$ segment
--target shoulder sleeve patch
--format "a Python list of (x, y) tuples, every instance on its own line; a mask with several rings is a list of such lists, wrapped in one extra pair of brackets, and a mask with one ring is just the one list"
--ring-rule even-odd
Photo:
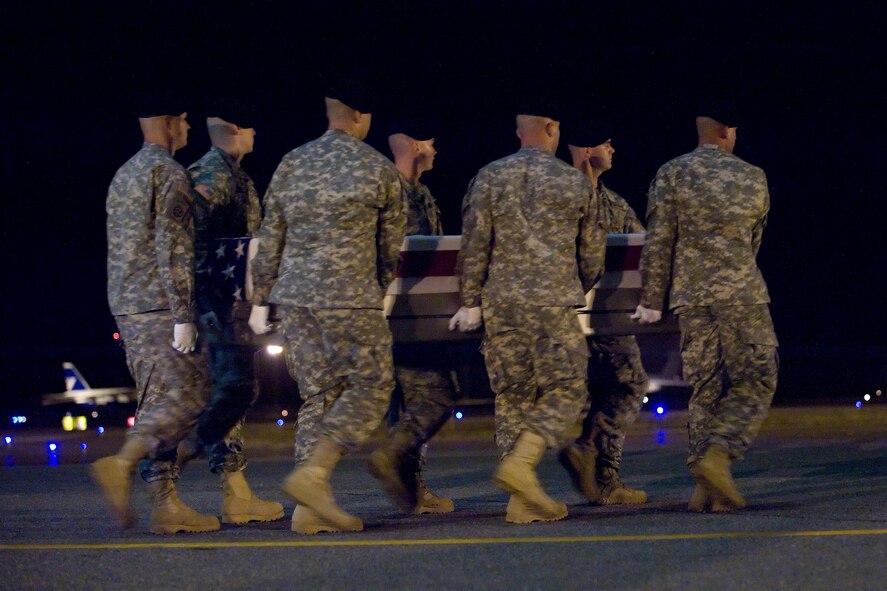
[(190, 221), (192, 213), (192, 206), (191, 199), (179, 189), (175, 189), (167, 198), (166, 203), (166, 211), (168, 218), (182, 225), (186, 224)]

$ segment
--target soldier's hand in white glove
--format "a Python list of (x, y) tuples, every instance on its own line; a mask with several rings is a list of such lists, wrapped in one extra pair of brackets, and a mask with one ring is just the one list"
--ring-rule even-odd
[(253, 332), (257, 335), (265, 334), (271, 331), (272, 325), (268, 322), (270, 306), (262, 306), (252, 305), (251, 312), (248, 320), (248, 324)]
[(171, 346), (178, 351), (184, 353), (189, 353), (194, 351), (197, 343), (197, 330), (194, 323), (174, 324), (174, 339)]
[(480, 306), (468, 308), (463, 306), (456, 313), (449, 322), (448, 327), (451, 331), (458, 328), (460, 332), (472, 331), (478, 329), (482, 322), (482, 310)]
[(636, 321), (640, 324), (650, 324), (658, 322), (662, 319), (662, 311), (650, 309), (640, 305), (638, 305), (634, 314), (632, 314), (630, 318)]

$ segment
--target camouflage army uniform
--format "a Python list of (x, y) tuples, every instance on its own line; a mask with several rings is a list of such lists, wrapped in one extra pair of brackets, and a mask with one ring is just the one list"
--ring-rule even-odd
[[(458, 397), (451, 376), (452, 365), (446, 353), (436, 348), (434, 354), (429, 355), (427, 350), (420, 346), (403, 347), (395, 345), (394, 354), (396, 380), (403, 397), (403, 408), (396, 423), (391, 430), (392, 434), (403, 433), (414, 440), (417, 451), (413, 458), (421, 470), (425, 463), (424, 445), (446, 423)], [(407, 235), (427, 235), (442, 236), (443, 232), (439, 208), (427, 187), (421, 183), (410, 184), (406, 179), (401, 178), (406, 190), (407, 212)]]
[[(649, 381), (643, 366), (636, 338), (632, 335), (607, 337), (599, 336), (588, 338), (591, 355), (589, 366), (589, 377), (590, 409), (583, 422), (582, 433), (577, 442), (581, 445), (595, 448), (599, 465), (618, 469), (621, 461), (626, 429), (638, 416), (648, 389)], [(600, 182), (598, 188), (601, 201), (601, 213), (607, 233), (642, 233), (646, 230), (631, 207), (623, 198)]]
[[(218, 148), (214, 147), (188, 168), (194, 187), (202, 186), (205, 195), (195, 191), (197, 305), (201, 320), (200, 335), (208, 356), (213, 390), (210, 402), (188, 439), (192, 451), (208, 450), (210, 468), (214, 473), (239, 471), (246, 466), (241, 432), (244, 413), (254, 403), (257, 392), (254, 386), (253, 365), (254, 349), (234, 344), (232, 309), (233, 299), (231, 293), (220, 293), (211, 278), (211, 257), (217, 256), (211, 249), (212, 241), (218, 238), (252, 236), (257, 231), (261, 217), (261, 206), (253, 181), (234, 158)], [(216, 316), (211, 322), (206, 319), (211, 312)]]
[(640, 265), (644, 284), (641, 305), (662, 311), (667, 295), (670, 308), (678, 315), (681, 332), (684, 375), (693, 388), (689, 409), (690, 464), (700, 458), (711, 444), (721, 446), (738, 459), (759, 431), (775, 392), (778, 371), (777, 342), (768, 306), (769, 298), (766, 284), (755, 261), (769, 209), (769, 196), (764, 171), (713, 145), (704, 145), (661, 166), (650, 188), (647, 217), (649, 230)]
[(484, 167), (472, 181), (463, 202), (463, 232), (459, 260), (462, 306), (483, 308), (486, 335), (483, 349), (492, 388), (496, 395), (496, 443), (503, 454), (508, 452), (524, 429), (544, 438), (549, 448), (561, 444), (565, 433), (577, 418), (588, 395), (586, 376), (589, 351), (574, 309), (585, 304), (584, 296), (602, 272), (606, 233), (601, 222), (599, 201), (586, 177), (545, 150), (528, 147)]
[(260, 246), (253, 264), (254, 304), (276, 303), (280, 306), (289, 370), (298, 383), (304, 403), (299, 411), (295, 449), (297, 465), (309, 456), (319, 437), (352, 451), (371, 435), (386, 411), (394, 385), (391, 350), (392, 338), (382, 310), (383, 293), (394, 277), (405, 228), (403, 189), (398, 172), (386, 158), (362, 141), (340, 130), (329, 130), (319, 138), (288, 153), (275, 172), (265, 198), (265, 214), (259, 234)]
[[(135, 425), (126, 436), (142, 438), (148, 445), (150, 458), (173, 452), (194, 425), (207, 403), (209, 390), (205, 356), (201, 353), (182, 354), (171, 347), (173, 325), (194, 322), (194, 251), (193, 193), (187, 173), (162, 146), (146, 143), (139, 152), (118, 170), (111, 184), (106, 202), (108, 247), (108, 301), (126, 348), (127, 363), (139, 393)], [(164, 477), (142, 471), (142, 476), (148, 481)]]

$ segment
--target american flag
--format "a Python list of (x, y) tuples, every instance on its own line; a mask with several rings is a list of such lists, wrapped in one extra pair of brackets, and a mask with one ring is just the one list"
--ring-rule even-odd
[[(478, 339), (479, 333), (463, 333), (446, 329), (449, 319), (459, 308), (459, 281), (454, 271), (461, 241), (461, 236), (411, 236), (406, 238), (402, 247), (396, 279), (389, 287), (383, 304), (396, 343), (430, 342)], [(639, 263), (644, 241), (644, 234), (610, 234), (608, 238), (604, 275), (586, 297), (587, 306), (578, 310), (580, 322), (586, 335), (614, 335), (644, 332), (677, 332), (677, 326), (670, 318), (656, 325), (639, 325), (629, 318), (640, 300), (641, 282)], [(252, 288), (247, 264), (257, 248), (257, 242), (244, 238), (216, 240), (212, 276), (219, 293), (228, 293), (233, 302), (250, 300)]]
[(251, 284), (247, 292), (248, 263), (250, 252), (251, 239), (244, 237), (239, 238), (221, 238), (213, 241), (208, 256), (207, 266), (209, 271), (213, 294), (218, 300), (232, 304), (239, 301), (247, 301), (251, 295)]

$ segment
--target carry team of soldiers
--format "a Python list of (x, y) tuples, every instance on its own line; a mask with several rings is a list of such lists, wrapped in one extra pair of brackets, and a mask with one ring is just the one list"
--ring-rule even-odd
[[(298, 533), (361, 531), (364, 522), (337, 505), (329, 478), (341, 456), (361, 448), (389, 410), (392, 417), (388, 438), (369, 458), (368, 468), (400, 511), (418, 514), (452, 512), (456, 504), (431, 492), (424, 483), (425, 445), (446, 421), (458, 399), (449, 361), (411, 354), (410, 347), (394, 347), (382, 304), (405, 234), (443, 235), (438, 206), (419, 176), (433, 167), (435, 135), (415, 123), (397, 128), (389, 138), (394, 164), (363, 141), (370, 130), (373, 96), (358, 85), (345, 83), (326, 92), (327, 132), (283, 157), (260, 204), (252, 181), (239, 165), (254, 143), (249, 113), (228, 105), (216, 109), (207, 124), (213, 148), (186, 171), (172, 156), (187, 143), (187, 115), (167, 98), (154, 97), (139, 113), (144, 147), (117, 172), (108, 193), (108, 298), (140, 397), (134, 426), (117, 454), (94, 462), (90, 471), (114, 517), (126, 528), (134, 523), (128, 495), (136, 465), (151, 491), (153, 533), (217, 531), (219, 519), (193, 511), (177, 497), (175, 483), (182, 465), (203, 453), (223, 483), (222, 522), (238, 524), (283, 518), (283, 505), (255, 497), (242, 474), (246, 464), (240, 431), (245, 413), (255, 400), (250, 351), (230, 344), (231, 309), (208, 282), (208, 242), (224, 236), (254, 236), (260, 246), (253, 262), (254, 291), (249, 326), (258, 335), (269, 331), (269, 304), (277, 305), (285, 342), (286, 362), (302, 397), (295, 439), (295, 466), (282, 488), (296, 502), (291, 529)], [(619, 472), (626, 429), (637, 417), (648, 383), (634, 336), (585, 339), (574, 313), (603, 272), (606, 234), (645, 231), (629, 205), (599, 179), (611, 167), (614, 150), (609, 132), (585, 122), (567, 130), (573, 167), (555, 157), (561, 134), (559, 118), (550, 103), (536, 99), (514, 109), (520, 150), (482, 168), (470, 183), (462, 205), (462, 242), (458, 262), (462, 306), (450, 321), (450, 331), (486, 329), (482, 349), (495, 399), (495, 440), (501, 454), (492, 482), (510, 495), (505, 521), (524, 523), (564, 519), (567, 506), (547, 495), (535, 472), (546, 450), (554, 448), (579, 492), (596, 504), (644, 504), (648, 495), (622, 483)], [(688, 508), (698, 512), (728, 512), (745, 506), (729, 469), (753, 441), (775, 393), (778, 362), (766, 286), (755, 261), (770, 202), (764, 173), (733, 155), (737, 122), (723, 104), (710, 103), (696, 111), (699, 148), (662, 166), (650, 187), (647, 217), (649, 229), (641, 260), (642, 298), (632, 318), (641, 323), (659, 322), (666, 306), (679, 318), (685, 376), (691, 386), (689, 467), (696, 486)], [(570, 443), (570, 431), (581, 418), (581, 436)]]

